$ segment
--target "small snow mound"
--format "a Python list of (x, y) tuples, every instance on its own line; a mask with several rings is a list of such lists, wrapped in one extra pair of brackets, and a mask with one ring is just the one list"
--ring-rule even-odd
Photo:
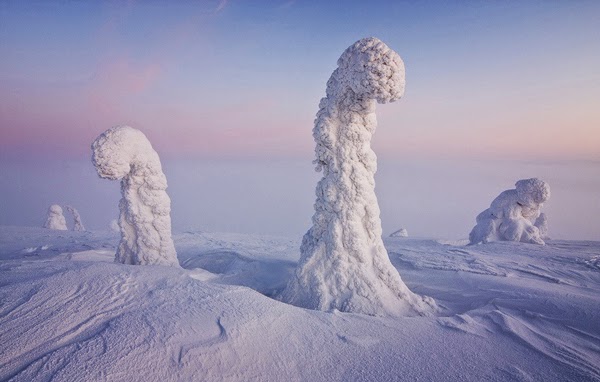
[(594, 256), (591, 258), (587, 260), (585, 260), (585, 264), (589, 267), (593, 269), (600, 270), (600, 255), (596, 256)]
[(400, 228), (399, 230), (395, 231), (388, 236), (392, 237), (408, 237), (408, 233), (406, 229), (404, 228)]
[(438, 243), (439, 244), (451, 246), (465, 246), (469, 244), (469, 239), (448, 240), (446, 240), (448, 239), (439, 239), (434, 241)]

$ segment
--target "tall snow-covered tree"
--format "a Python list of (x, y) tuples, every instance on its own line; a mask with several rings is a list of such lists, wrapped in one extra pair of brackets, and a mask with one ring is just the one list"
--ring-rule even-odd
[(336, 310), (374, 315), (426, 315), (437, 309), (433, 299), (414, 294), (405, 284), (391, 262), (381, 239), (382, 232), (379, 207), (375, 193), (374, 177), (377, 167), (376, 157), (369, 144), (376, 127), (375, 104), (396, 101), (403, 95), (405, 82), (403, 62), (397, 53), (377, 38), (366, 38), (358, 41), (347, 49), (338, 60), (338, 67), (327, 82), (326, 96), (321, 99), (313, 131), (316, 147), (316, 169), (323, 172), (323, 178), (317, 183), (315, 209), (312, 221), (313, 225), (304, 236), (301, 247), (301, 258), (295, 274), (282, 294), (282, 300), (303, 307), (319, 310)]

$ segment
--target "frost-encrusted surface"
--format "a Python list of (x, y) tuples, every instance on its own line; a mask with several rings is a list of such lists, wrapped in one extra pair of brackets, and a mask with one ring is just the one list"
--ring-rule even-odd
[(107, 232), (79, 232), (0, 226), (0, 381), (290, 381), (443, 381), (600, 381), (600, 347), (600, 242), (551, 241), (544, 247), (511, 242), (466, 247), (410, 238), (384, 240), (392, 262), (409, 286), (425, 291), (443, 307), (440, 317), (398, 318), (319, 312), (281, 303), (261, 294), (281, 288), (298, 257), (299, 239), (222, 233), (190, 232), (173, 235), (183, 267), (125, 267), (114, 263), (114, 234)]
[(85, 231), (85, 228), (82, 222), (81, 217), (77, 209), (71, 206), (65, 206), (65, 207), (71, 214), (73, 218), (74, 223), (73, 230), (76, 231)]
[(146, 264), (179, 265), (171, 235), (170, 200), (166, 192), (167, 184), (158, 155), (142, 132), (128, 126), (118, 126), (105, 131), (92, 144), (93, 155), (92, 160), (100, 177), (115, 180), (121, 179), (122, 198), (119, 204), (120, 211), (119, 224), (121, 235), (121, 240), (116, 254), (115, 261), (126, 264)]
[(318, 171), (323, 171), (323, 177), (317, 185), (313, 225), (303, 238), (300, 262), (295, 274), (282, 295), (282, 299), (295, 305), (318, 310), (336, 310), (374, 315), (396, 315), (427, 314), (435, 309), (435, 302), (430, 298), (418, 296), (408, 289), (391, 263), (381, 238), (382, 233), (379, 208), (374, 190), (375, 185), (376, 157), (370, 146), (371, 137), (376, 127), (375, 102), (386, 103), (399, 99), (404, 91), (404, 65), (399, 56), (377, 38), (365, 38), (350, 46), (338, 60), (338, 67), (328, 80), (326, 95), (320, 102), (313, 133), (316, 144), (316, 163)]
[(550, 198), (550, 189), (547, 183), (537, 178), (518, 180), (515, 189), (507, 190), (494, 199), (490, 207), (479, 214), (476, 219), (477, 223), (470, 233), (469, 238), (471, 244), (485, 243), (493, 241), (515, 241), (545, 245), (543, 238), (547, 238), (547, 220), (545, 214), (541, 214), (541, 208), (544, 202)]
[(63, 211), (60, 205), (54, 204), (49, 207), (46, 221), (44, 225), (44, 228), (56, 230), (67, 230), (66, 220), (63, 214)]

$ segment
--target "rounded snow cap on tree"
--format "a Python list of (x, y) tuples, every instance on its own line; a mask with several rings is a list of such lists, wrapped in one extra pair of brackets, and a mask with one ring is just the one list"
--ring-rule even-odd
[(550, 188), (547, 183), (537, 178), (518, 180), (515, 185), (519, 202), (526, 206), (534, 206), (543, 203), (549, 199), (550, 195)]
[(348, 48), (341, 56), (338, 61), (339, 70), (345, 72), (342, 78), (348, 82), (348, 86), (358, 95), (364, 95), (375, 99), (380, 103), (386, 103), (400, 99), (404, 92), (405, 82), (405, 70), (403, 62), (399, 55), (378, 39), (373, 37), (368, 37), (358, 41)]
[(63, 214), (63, 210), (60, 205), (56, 204), (54, 204), (50, 206), (48, 212), (52, 214), (58, 215), (62, 215)]
[(129, 174), (132, 166), (149, 160), (156, 155), (149, 141), (141, 131), (127, 126), (116, 126), (106, 131), (102, 134), (93, 142), (92, 147), (93, 153), (92, 160), (100, 177), (115, 180), (120, 179)]

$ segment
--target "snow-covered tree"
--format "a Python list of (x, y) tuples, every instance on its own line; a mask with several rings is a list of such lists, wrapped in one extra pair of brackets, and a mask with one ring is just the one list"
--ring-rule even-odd
[[(547, 222), (545, 216), (541, 217), (541, 208), (544, 202), (550, 198), (550, 189), (547, 183), (536, 178), (517, 180), (515, 189), (506, 190), (493, 200), (490, 207), (479, 214), (476, 219), (477, 224), (472, 230), (469, 236), (471, 244), (485, 243), (495, 241), (516, 241), (544, 245), (544, 237), (547, 233)], [(541, 227), (544, 233), (539, 232)]]
[(540, 233), (540, 237), (544, 240), (548, 240), (549, 239), (548, 230), (548, 225), (547, 218), (545, 213), (540, 213), (539, 217), (536, 219), (534, 224), (538, 229)]
[(109, 229), (113, 232), (120, 232), (120, 229), (119, 224), (117, 219), (113, 219), (109, 224)]
[(66, 210), (70, 212), (73, 218), (74, 223), (73, 230), (76, 231), (85, 231), (85, 229), (81, 219), (81, 217), (77, 209), (69, 205), (65, 206)]
[(179, 265), (171, 235), (170, 199), (166, 192), (167, 181), (162, 169), (159, 157), (149, 141), (141, 131), (127, 126), (118, 126), (105, 131), (92, 144), (93, 155), (92, 160), (100, 177), (115, 180), (121, 180), (121, 188), (122, 198), (119, 204), (120, 212), (119, 221), (121, 239), (114, 261), (126, 264), (146, 264)]
[(45, 223), (44, 228), (56, 230), (68, 230), (66, 223), (65, 217), (63, 215), (63, 211), (60, 205), (54, 204), (49, 207), (47, 214), (47, 218)]
[(437, 308), (433, 299), (416, 295), (408, 289), (391, 263), (381, 237), (382, 233), (379, 208), (374, 189), (374, 176), (377, 166), (376, 157), (369, 144), (376, 127), (375, 104), (398, 100), (404, 92), (404, 64), (397, 54), (377, 38), (365, 38), (350, 46), (338, 59), (338, 67), (327, 82), (326, 96), (320, 102), (313, 133), (316, 144), (316, 171), (323, 171), (323, 177), (318, 183), (316, 190), (315, 212), (312, 219), (313, 225), (303, 238), (300, 261), (295, 274), (281, 296), (284, 301), (307, 308), (321, 310), (336, 310), (374, 315), (400, 315), (429, 314)]
[(395, 231), (389, 235), (391, 236), (389, 237), (408, 237), (408, 233), (406, 229), (404, 228), (400, 228), (399, 230)]

